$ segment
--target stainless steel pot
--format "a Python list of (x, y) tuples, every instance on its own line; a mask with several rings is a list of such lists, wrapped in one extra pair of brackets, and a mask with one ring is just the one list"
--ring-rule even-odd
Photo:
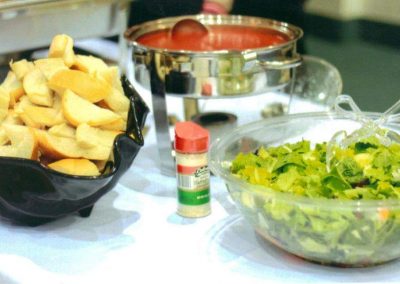
[[(282, 87), (289, 83), (292, 77), (291, 69), (301, 64), (301, 57), (296, 51), (296, 44), (303, 34), (301, 29), (289, 24), (269, 19), (232, 15), (201, 15), (166, 18), (145, 23), (131, 28), (126, 31), (124, 36), (129, 41), (132, 61), (136, 81), (146, 86), (150, 85), (149, 75), (154, 67), (155, 74), (165, 83), (165, 90), (168, 95), (175, 95), (193, 98), (207, 98), (219, 96), (235, 96), (254, 95)], [(227, 50), (196, 52), (187, 50), (176, 51), (143, 46), (136, 41), (139, 37), (150, 32), (172, 28), (177, 21), (188, 18), (197, 20), (206, 26), (213, 25), (226, 25), (270, 28), (281, 32), (288, 36), (289, 40), (283, 44), (254, 49), (249, 49), (241, 51), (233, 51)]]
[[(156, 132), (162, 172), (171, 175), (175, 173), (173, 160), (171, 156), (171, 139), (170, 139), (165, 95), (182, 96), (186, 102), (192, 102), (198, 99), (221, 98), (254, 95), (281, 88), (288, 85), (292, 81), (294, 68), (300, 65), (302, 60), (296, 49), (297, 41), (302, 37), (303, 33), (301, 29), (290, 24), (269, 19), (236, 15), (201, 15), (196, 15), (166, 18), (141, 24), (130, 28), (125, 32), (124, 36), (128, 44), (128, 52), (133, 56), (127, 60), (127, 73), (133, 73), (135, 80), (145, 87), (150, 87), (152, 95), (153, 112), (155, 120)], [(155, 31), (171, 29), (181, 19), (194, 19), (206, 26), (216, 25), (231, 26), (263, 27), (273, 29), (283, 33), (289, 37), (287, 41), (278, 45), (270, 45), (256, 49), (206, 51), (172, 50), (141, 45), (137, 40), (141, 36)]]

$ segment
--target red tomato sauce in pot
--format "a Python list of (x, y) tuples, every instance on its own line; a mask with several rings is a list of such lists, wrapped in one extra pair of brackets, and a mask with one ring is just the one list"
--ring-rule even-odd
[(229, 50), (239, 50), (254, 49), (281, 44), (290, 40), (289, 36), (279, 31), (273, 29), (256, 27), (214, 25), (216, 26), (208, 26), (208, 34), (198, 37), (200, 36), (187, 35), (178, 39), (172, 37), (169, 29), (156, 31), (145, 34), (135, 40), (140, 44), (148, 47), (175, 50), (204, 51)]

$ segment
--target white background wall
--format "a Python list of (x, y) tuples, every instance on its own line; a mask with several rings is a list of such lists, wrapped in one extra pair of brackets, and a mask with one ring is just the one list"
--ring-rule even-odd
[(350, 20), (360, 18), (387, 23), (396, 24), (400, 24), (400, 0), (308, 0), (306, 3), (306, 11), (310, 13), (342, 20)]

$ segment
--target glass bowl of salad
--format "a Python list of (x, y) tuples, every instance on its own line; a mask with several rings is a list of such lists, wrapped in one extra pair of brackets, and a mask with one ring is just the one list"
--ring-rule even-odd
[[(394, 142), (389, 145), (384, 145), (374, 136), (364, 138), (345, 147), (334, 146), (327, 165), (327, 145), (334, 134), (344, 129), (348, 134), (362, 127), (362, 123), (353, 117), (325, 112), (295, 114), (262, 120), (238, 127), (213, 143), (210, 154), (210, 166), (213, 173), (223, 179), (231, 196), (240, 212), (261, 237), (290, 253), (311, 261), (329, 265), (349, 267), (362, 267), (380, 264), (398, 258), (400, 253), (400, 144)], [(394, 134), (400, 131), (400, 121), (390, 120), (383, 126)], [(376, 113), (366, 113), (367, 117), (374, 120), (381, 116)]]

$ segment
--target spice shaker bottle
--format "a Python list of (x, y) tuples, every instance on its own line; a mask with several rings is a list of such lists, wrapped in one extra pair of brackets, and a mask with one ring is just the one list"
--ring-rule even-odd
[(197, 124), (190, 121), (176, 123), (175, 130), (175, 139), (174, 146), (176, 154), (177, 188), (177, 192), (178, 204), (177, 213), (182, 216), (187, 217), (202, 217), (210, 214), (211, 210), (210, 201), (210, 174), (208, 166), (209, 133), (207, 129), (203, 128)]

